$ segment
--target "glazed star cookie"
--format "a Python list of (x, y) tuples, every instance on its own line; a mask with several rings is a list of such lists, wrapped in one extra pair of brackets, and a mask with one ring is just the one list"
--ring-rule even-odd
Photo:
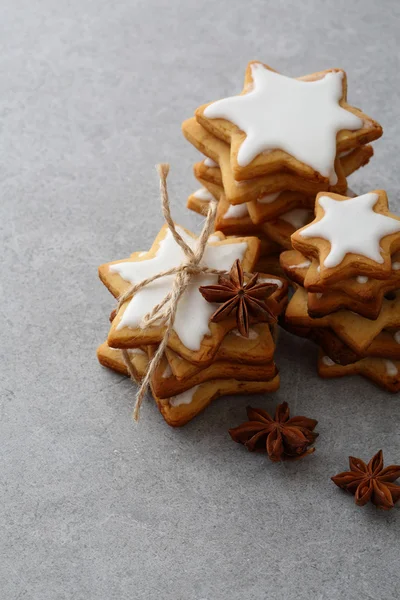
[[(279, 387), (279, 375), (276, 375), (271, 381), (242, 381), (235, 379), (218, 379), (200, 384), (174, 397), (162, 399), (153, 394), (158, 407), (166, 422), (172, 426), (183, 426), (208, 406), (212, 400), (224, 395), (261, 394), (276, 391)], [(98, 361), (104, 366), (123, 374), (128, 375), (127, 368), (123, 359), (121, 350), (109, 347), (107, 343), (103, 343), (97, 350)], [(138, 383), (146, 373), (149, 359), (145, 353), (141, 354), (136, 353), (131, 355), (131, 364), (133, 365)]]
[(386, 279), (390, 277), (392, 269), (391, 255), (400, 249), (400, 218), (389, 212), (387, 196), (383, 190), (378, 190), (352, 198), (329, 193), (319, 193), (316, 199), (315, 221), (292, 234), (292, 246), (306, 256), (317, 258), (319, 262), (320, 278), (325, 284), (357, 276), (365, 276), (380, 279)]
[[(255, 201), (248, 202), (247, 207), (251, 218), (254, 224), (261, 224), (272, 221), (279, 217), (283, 214), (298, 209), (308, 209), (314, 213), (315, 199), (315, 195), (307, 195), (296, 192), (289, 191), (268, 195)], [(346, 196), (351, 197), (356, 195), (350, 189), (346, 189)], [(371, 148), (369, 145), (362, 148)]]
[[(308, 314), (312, 317), (318, 318), (343, 309), (351, 310), (369, 319), (376, 319), (382, 307), (382, 301), (387, 293), (400, 287), (400, 279), (398, 274), (396, 282), (393, 278), (389, 280), (373, 280), (366, 277), (360, 277), (349, 279), (327, 286), (320, 287), (318, 292), (309, 292), (307, 287), (307, 302)], [(300, 286), (305, 287), (305, 280), (312, 264), (300, 252), (291, 250), (281, 254), (280, 259), (284, 271), (289, 278)], [(352, 294), (348, 293), (349, 288), (353, 289)]]
[(394, 298), (390, 300), (383, 299), (382, 308), (376, 321), (368, 319), (348, 310), (342, 310), (320, 318), (313, 318), (308, 314), (307, 293), (303, 288), (299, 287), (289, 302), (285, 316), (285, 322), (290, 326), (309, 328), (330, 328), (348, 346), (357, 353), (361, 353), (367, 350), (378, 335), (384, 330), (393, 329), (397, 331), (400, 327), (400, 291), (394, 292)]
[(336, 363), (328, 356), (320, 352), (318, 360), (318, 374), (323, 378), (331, 378), (342, 377), (348, 375), (360, 375), (372, 381), (380, 387), (387, 391), (395, 393), (400, 392), (400, 376), (399, 372), (400, 366), (400, 361), (396, 361), (380, 358), (365, 358), (352, 364), (344, 365), (340, 365)]
[[(220, 168), (220, 177), (216, 168), (208, 169), (211, 182), (218, 184), (222, 181), (225, 194), (230, 204), (238, 204), (255, 200), (269, 194), (289, 190), (301, 192), (308, 195), (316, 195), (321, 189), (344, 193), (347, 188), (347, 181), (339, 158), (336, 159), (335, 168), (338, 179), (337, 183), (331, 186), (327, 183), (305, 179), (289, 172), (280, 172), (258, 177), (251, 180), (238, 182), (234, 178), (230, 162), (230, 150), (228, 145), (211, 134), (192, 118), (182, 123), (182, 131), (188, 141), (198, 149), (201, 153), (205, 154), (217, 162)], [(205, 178), (205, 170), (203, 162), (194, 165), (194, 173), (197, 178), (201, 177)], [(363, 157), (362, 149), (357, 149), (353, 151)]]
[[(248, 204), (235, 205), (231, 205), (227, 202), (226, 198), (221, 189), (213, 196), (209, 190), (216, 186), (204, 181), (204, 186), (189, 196), (187, 203), (187, 207), (198, 214), (203, 215), (207, 212), (209, 203), (213, 199), (219, 198), (217, 213), (215, 223), (215, 229), (228, 236), (257, 236), (260, 241), (260, 257), (280, 252), (281, 244), (273, 240), (278, 237), (278, 233), (273, 237), (269, 236), (267, 231), (260, 226), (255, 225), (249, 215), (247, 208)], [(286, 234), (285, 241), (290, 240), (290, 234), (293, 230), (287, 231), (287, 227), (283, 227), (282, 236)], [(208, 200), (199, 199), (208, 197)], [(198, 179), (201, 184), (203, 180)]]
[(258, 199), (247, 203), (248, 212), (254, 224), (262, 224), (273, 221), (281, 217), (281, 216), (294, 210), (304, 209), (313, 210), (315, 201), (314, 195), (308, 196), (301, 193), (288, 190), (280, 193), (270, 194)]
[[(223, 380), (230, 379), (236, 379), (242, 381), (269, 381), (277, 375), (277, 369), (274, 361), (251, 365), (234, 363), (227, 361), (214, 362), (206, 368), (197, 368), (197, 371), (183, 378), (178, 379), (173, 373), (166, 355), (164, 355), (153, 376), (151, 382), (152, 391), (159, 398), (168, 398), (185, 392), (200, 384), (217, 379)], [(156, 349), (156, 348), (148, 353), (151, 359)]]
[(400, 252), (395, 252), (391, 257), (391, 272), (387, 279), (376, 279), (363, 275), (359, 275), (336, 282), (326, 284), (321, 278), (320, 273), (319, 262), (313, 258), (311, 263), (306, 273), (304, 281), (304, 287), (311, 292), (324, 292), (328, 288), (342, 291), (353, 298), (367, 301), (387, 293), (400, 287)]
[(295, 79), (283, 76), (261, 62), (251, 60), (246, 71), (244, 89), (240, 95), (227, 98), (201, 106), (195, 113), (197, 121), (215, 136), (230, 145), (230, 160), (234, 179), (239, 181), (281, 171), (290, 171), (305, 179), (331, 185), (338, 181), (334, 163), (337, 155), (378, 138), (382, 135), (382, 127), (361, 111), (347, 103), (347, 81), (345, 71), (338, 69), (330, 69)]
[(280, 262), (285, 275), (314, 295), (314, 303), (318, 298), (322, 301), (324, 297), (330, 297), (333, 292), (338, 293), (337, 299), (341, 301), (345, 298), (353, 299), (358, 303), (362, 303), (367, 311), (369, 306), (371, 310), (371, 316), (363, 315), (375, 319), (381, 308), (384, 296), (400, 287), (400, 253), (395, 253), (392, 257), (392, 269), (390, 277), (384, 280), (375, 279), (364, 276), (357, 276), (327, 285), (322, 282), (318, 268), (318, 262), (314, 259), (310, 260), (296, 250), (284, 251), (280, 256)]
[[(229, 332), (223, 340), (214, 358), (215, 361), (221, 361), (251, 365), (257, 365), (272, 361), (275, 348), (274, 333), (275, 325), (264, 323), (251, 323), (248, 337), (242, 336), (237, 328)], [(274, 315), (279, 316), (284, 312), (288, 299), (288, 284), (286, 280), (280, 277), (260, 273), (258, 280), (263, 283), (270, 283), (277, 286), (268, 299), (268, 304)], [(203, 366), (190, 363), (169, 348), (165, 352), (174, 375), (179, 379), (183, 379), (197, 373)]]
[[(211, 274), (195, 276), (179, 302), (171, 335), (167, 344), (190, 362), (203, 363), (211, 361), (226, 333), (237, 326), (234, 317), (219, 323), (209, 322), (215, 307), (204, 300), (199, 291), (199, 286), (213, 284), (219, 277)], [(174, 238), (169, 228), (165, 224), (156, 238), (151, 249), (140, 256), (136, 255), (127, 259), (111, 262), (98, 267), (100, 278), (113, 295), (118, 298), (130, 287), (156, 274), (181, 265), (185, 260), (185, 254)], [(165, 326), (145, 326), (142, 319), (171, 291), (174, 279), (172, 275), (162, 277), (141, 289), (130, 299), (126, 300), (113, 320), (108, 339), (109, 346), (123, 348), (140, 347), (157, 343), (161, 341), (165, 332)], [(245, 271), (251, 272), (258, 257), (260, 243), (258, 239), (253, 237), (223, 239), (219, 241), (208, 242), (202, 262), (203, 266), (228, 272), (236, 258), (240, 260)], [(195, 248), (197, 236), (177, 225), (178, 232), (191, 249)]]
[[(265, 195), (247, 202), (249, 213), (254, 224), (260, 224), (266, 221), (272, 220), (279, 215), (292, 209), (304, 207), (314, 209), (315, 201), (315, 193), (310, 195), (299, 192), (294, 192), (290, 190), (283, 191)], [(349, 152), (339, 158), (343, 173), (346, 178), (359, 169), (367, 164), (373, 155), (373, 151), (372, 146), (368, 145)], [(216, 195), (206, 182), (216, 187), (214, 189), (223, 190), (223, 184), (221, 170), (217, 167), (208, 167), (209, 158), (195, 164), (194, 171), (197, 178), (212, 193)], [(356, 195), (348, 188), (344, 193), (349, 197)], [(246, 191), (245, 182), (235, 186), (244, 188), (238, 191)], [(256, 180), (254, 187), (258, 185)], [(228, 200), (230, 201), (229, 193)]]
[[(215, 357), (215, 364), (221, 362), (225, 362), (249, 365), (259, 365), (272, 362), (275, 350), (275, 344), (270, 326), (264, 323), (261, 323), (250, 326), (249, 337), (243, 337), (237, 329), (233, 330), (226, 335)], [(167, 348), (165, 353), (173, 374), (179, 380), (185, 379), (194, 375), (202, 368), (185, 360), (180, 356), (169, 348)]]

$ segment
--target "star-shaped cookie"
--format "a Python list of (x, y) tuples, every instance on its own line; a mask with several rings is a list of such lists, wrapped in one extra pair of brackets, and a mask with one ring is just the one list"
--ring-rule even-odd
[[(271, 173), (245, 181), (238, 182), (234, 179), (230, 159), (230, 146), (216, 137), (199, 124), (194, 117), (182, 123), (182, 130), (187, 140), (201, 152), (217, 162), (220, 168), (224, 191), (230, 204), (238, 204), (255, 200), (269, 194), (289, 190), (298, 191), (309, 195), (317, 193), (322, 190), (328, 190), (344, 194), (347, 188), (346, 177), (341, 163), (342, 159), (336, 158), (335, 168), (338, 178), (337, 183), (331, 186), (328, 182), (324, 183), (315, 178), (307, 179), (288, 171)], [(350, 163), (361, 166), (365, 163), (366, 159), (363, 148), (357, 148), (352, 153), (356, 153)], [(203, 163), (195, 165), (194, 172), (196, 177), (201, 177), (204, 169)], [(216, 167), (209, 170), (214, 182), (218, 184), (218, 175)]]
[(357, 108), (347, 104), (347, 81), (345, 71), (338, 69), (331, 69), (295, 79), (281, 75), (268, 66), (258, 61), (250, 61), (246, 71), (244, 88), (241, 94), (201, 106), (195, 113), (198, 122), (220, 139), (231, 145), (231, 164), (234, 178), (239, 181), (283, 170), (289, 170), (304, 178), (316, 179), (323, 183), (336, 184), (335, 160), (338, 154), (378, 138), (382, 133), (381, 126)]
[(348, 310), (342, 310), (320, 318), (313, 318), (308, 315), (307, 293), (304, 289), (299, 287), (289, 302), (285, 316), (285, 321), (291, 326), (306, 328), (329, 328), (352, 349), (357, 353), (361, 353), (367, 350), (375, 339), (383, 330), (400, 328), (400, 291), (395, 292), (392, 300), (383, 299), (382, 308), (376, 320), (370, 320)]
[[(199, 286), (215, 284), (219, 276), (211, 274), (194, 276), (178, 305), (173, 330), (168, 341), (168, 346), (190, 361), (196, 363), (206, 363), (211, 361), (226, 333), (235, 327), (236, 322), (233, 317), (218, 323), (209, 323), (216, 306), (206, 301), (199, 292)], [(99, 267), (99, 277), (115, 297), (119, 297), (132, 285), (168, 269), (180, 266), (186, 260), (183, 251), (174, 239), (167, 225), (163, 226), (151, 248), (148, 252), (136, 254), (127, 259), (105, 264)], [(165, 332), (165, 325), (146, 327), (142, 319), (171, 291), (174, 280), (174, 275), (162, 277), (141, 289), (130, 299), (124, 302), (112, 323), (108, 339), (109, 346), (122, 348), (139, 347), (160, 342)], [(215, 234), (212, 239), (222, 241), (208, 241), (201, 265), (228, 272), (236, 259), (240, 260), (245, 271), (251, 272), (258, 257), (260, 242), (256, 237), (226, 238), (221, 234)], [(196, 244), (197, 236), (177, 225), (178, 232), (192, 250)]]
[[(387, 293), (400, 288), (400, 253), (398, 252), (392, 255), (392, 269), (389, 279), (376, 279), (363, 276), (356, 276), (326, 285), (320, 278), (319, 266), (316, 259), (310, 260), (296, 250), (282, 252), (279, 259), (283, 270), (289, 278), (303, 287), (310, 293), (326, 295), (326, 293), (337, 292), (343, 297), (347, 297), (372, 307), (377, 307), (372, 311), (379, 313), (383, 298)], [(371, 316), (368, 318), (376, 318), (376, 316)]]
[[(171, 398), (160, 399), (153, 393), (154, 399), (163, 417), (168, 424), (176, 427), (184, 425), (202, 411), (216, 398), (226, 395), (261, 394), (276, 391), (279, 387), (279, 375), (276, 375), (271, 381), (242, 381), (235, 379), (216, 379), (197, 385), (183, 393)], [(109, 347), (107, 343), (103, 343), (97, 350), (98, 361), (104, 366), (128, 376), (126, 367), (120, 350)], [(139, 382), (146, 372), (148, 361), (147, 354), (131, 354), (131, 363), (134, 369), (135, 376)]]
[(339, 281), (354, 276), (365, 276), (380, 279), (388, 279), (392, 271), (391, 255), (400, 249), (400, 218), (389, 212), (387, 194), (382, 190), (377, 190), (369, 193), (351, 198), (330, 193), (321, 193), (317, 195), (315, 208), (316, 218), (312, 223), (295, 232), (291, 237), (293, 247), (307, 257), (314, 257), (319, 260), (320, 276), (324, 283)]
[(376, 319), (382, 307), (382, 302), (386, 294), (400, 287), (400, 271), (392, 271), (393, 275), (387, 280), (377, 280), (361, 276), (344, 280), (328, 286), (318, 286), (317, 291), (310, 292), (305, 283), (311, 269), (315, 270), (315, 261), (308, 261), (302, 254), (295, 250), (290, 250), (280, 254), (280, 261), (285, 274), (293, 281), (306, 289), (308, 293), (308, 312), (311, 317), (318, 318), (340, 310), (344, 308), (355, 312), (369, 319)]
[(380, 358), (365, 358), (352, 364), (344, 365), (340, 365), (334, 362), (331, 358), (321, 351), (318, 360), (318, 374), (323, 378), (329, 378), (342, 377), (348, 375), (360, 375), (372, 381), (380, 387), (388, 391), (395, 393), (400, 392), (400, 361), (396, 361)]
[[(270, 221), (284, 212), (299, 207), (314, 208), (316, 195), (321, 189), (311, 195), (299, 192), (288, 190), (265, 194), (247, 202), (249, 213), (254, 224), (260, 224), (266, 221)], [(194, 173), (199, 182), (204, 186), (217, 198), (223, 187), (222, 172), (218, 165), (213, 161), (213, 167), (208, 164), (211, 159), (207, 158), (194, 165)], [(340, 155), (339, 160), (344, 177), (348, 177), (360, 168), (366, 165), (373, 155), (373, 149), (370, 144)], [(234, 184), (235, 193), (240, 194), (244, 190), (247, 195), (249, 189), (244, 181), (240, 185)], [(228, 188), (227, 198), (230, 203), (237, 204), (236, 200), (243, 202), (242, 195), (231, 202)], [(356, 195), (351, 189), (343, 190), (348, 197)], [(194, 129), (199, 128), (204, 131), (194, 120)], [(255, 183), (254, 190), (258, 185), (258, 180), (249, 183)], [(332, 188), (331, 191), (339, 191)], [(191, 123), (188, 128), (191, 129)]]

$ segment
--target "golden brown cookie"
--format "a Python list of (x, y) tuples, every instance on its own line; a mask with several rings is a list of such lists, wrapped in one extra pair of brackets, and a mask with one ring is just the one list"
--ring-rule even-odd
[[(230, 379), (237, 379), (241, 381), (269, 381), (277, 375), (277, 368), (273, 361), (250, 365), (223, 361), (214, 362), (203, 369), (195, 367), (196, 371), (178, 379), (173, 373), (170, 365), (165, 354), (151, 380), (151, 386), (154, 394), (159, 398), (167, 398), (181, 394), (192, 388), (205, 382), (217, 379), (223, 380)], [(157, 348), (151, 347), (155, 349), (148, 356), (151, 358)]]
[[(196, 363), (204, 363), (211, 362), (225, 334), (236, 326), (236, 320), (232, 318), (219, 323), (209, 323), (215, 308), (204, 300), (198, 290), (199, 285), (207, 285), (218, 280), (218, 275), (202, 275), (196, 277), (179, 302), (173, 330), (168, 341), (169, 346), (190, 361)], [(180, 265), (185, 258), (183, 252), (176, 242), (167, 226), (163, 226), (150, 250), (142, 255), (102, 265), (99, 269), (100, 278), (114, 296), (118, 297), (133, 285), (157, 273)], [(169, 275), (149, 284), (124, 303), (112, 323), (107, 343), (114, 347), (125, 348), (156, 344), (163, 338), (165, 326), (141, 327), (142, 319), (154, 306), (160, 302), (171, 289), (173, 278)], [(229, 238), (209, 243), (202, 263), (213, 268), (228, 271), (237, 257), (241, 260), (245, 271), (251, 272), (258, 257), (260, 242), (256, 237)], [(193, 248), (196, 241), (194, 234), (178, 226), (178, 231), (185, 241)], [(188, 327), (188, 314), (192, 315)]]
[(199, 178), (199, 182), (202, 186), (195, 191), (188, 197), (187, 204), (187, 208), (202, 215), (206, 216), (209, 208), (210, 201), (214, 200), (219, 201), (220, 195), (222, 192), (222, 188), (214, 184)]
[(350, 298), (364, 305), (360, 309), (360, 313), (369, 318), (375, 318), (381, 307), (384, 296), (400, 287), (400, 253), (395, 253), (392, 257), (392, 269), (390, 278), (386, 280), (379, 280), (363, 276), (359, 276), (347, 279), (327, 285), (323, 283), (319, 276), (318, 269), (318, 262), (314, 259), (310, 260), (296, 250), (284, 251), (280, 256), (280, 260), (283, 271), (291, 280), (304, 287), (309, 292), (315, 294), (323, 294), (320, 298), (319, 307), (325, 302), (326, 294), (338, 293), (336, 300), (339, 304), (344, 298), (348, 299), (348, 306), (351, 310)]
[(320, 318), (309, 317), (307, 303), (307, 292), (299, 286), (289, 303), (285, 315), (285, 321), (291, 326), (310, 328), (331, 328), (336, 334), (341, 339), (353, 350), (359, 354), (368, 349), (373, 341), (383, 330), (400, 328), (400, 291), (395, 292), (393, 300), (384, 299), (381, 312), (376, 320), (370, 320), (348, 310), (342, 310)]
[(337, 364), (321, 350), (318, 360), (318, 374), (324, 378), (329, 378), (342, 377), (348, 375), (360, 375), (372, 381), (380, 387), (388, 391), (395, 393), (400, 391), (400, 376), (399, 372), (400, 366), (400, 361), (395, 361), (382, 358), (365, 358), (352, 364), (344, 365)]
[[(273, 361), (275, 347), (275, 343), (269, 325), (265, 323), (251, 325), (248, 338), (242, 336), (236, 328), (226, 335), (215, 357), (215, 361), (223, 361), (232, 363), (260, 365)], [(187, 361), (167, 347), (166, 354), (173, 373), (178, 379), (184, 379), (198, 372), (200, 367)]]
[[(267, 195), (247, 203), (248, 210), (253, 223), (257, 225), (269, 221), (273, 220), (282, 214), (296, 208), (309, 208), (314, 210), (315, 200), (315, 194), (311, 195), (306, 195), (302, 193), (288, 190)], [(209, 167), (209, 158), (196, 164), (195, 169), (196, 176), (203, 186), (216, 196), (222, 189), (222, 177), (219, 167)], [(368, 145), (356, 149), (347, 153), (339, 158), (346, 178), (368, 163), (373, 154), (372, 146)], [(356, 195), (349, 189), (345, 191), (345, 195), (350, 197)]]
[[(318, 318), (343, 309), (347, 309), (355, 312), (369, 319), (376, 319), (382, 307), (382, 302), (385, 295), (385, 290), (383, 284), (387, 283), (382, 280), (374, 280), (379, 285), (373, 286), (377, 289), (375, 295), (365, 297), (363, 293), (363, 285), (364, 278), (354, 278), (354, 284), (360, 288), (360, 293), (358, 297), (354, 295), (349, 295), (340, 289), (341, 284), (348, 283), (349, 285), (350, 280), (336, 283), (331, 286), (323, 286), (324, 291), (312, 293), (308, 291), (307, 300), (308, 313), (311, 317)], [(280, 258), (282, 266), (285, 272), (293, 281), (303, 287), (307, 272), (311, 267), (306, 265), (306, 259), (301, 253), (292, 250), (282, 253)], [(361, 279), (361, 284), (356, 280)]]
[(283, 76), (265, 64), (257, 61), (251, 61), (246, 70), (244, 87), (241, 94), (204, 105), (195, 111), (197, 121), (213, 135), (230, 145), (230, 161), (234, 178), (238, 181), (247, 180), (276, 172), (289, 171), (303, 178), (323, 184), (336, 183), (334, 166), (336, 156), (382, 136), (382, 127), (361, 111), (347, 103), (347, 81), (345, 72), (339, 69), (330, 69), (295, 79)]
[[(217, 171), (214, 167), (211, 173), (213, 177), (212, 182), (218, 184), (222, 183), (225, 194), (230, 204), (240, 204), (244, 202), (249, 202), (273, 193), (289, 190), (301, 192), (307, 195), (315, 195), (322, 189), (332, 190), (339, 193), (344, 193), (347, 188), (347, 182), (339, 158), (335, 162), (335, 169), (338, 175), (338, 180), (336, 184), (332, 185), (309, 181), (288, 172), (275, 173), (256, 178), (252, 180), (239, 182), (234, 179), (230, 163), (230, 151), (229, 146), (208, 132), (193, 118), (183, 122), (182, 130), (187, 140), (199, 150), (218, 163), (221, 170), (221, 176), (218, 177)], [(202, 162), (194, 165), (194, 176), (204, 178), (204, 167)]]
[[(266, 382), (245, 382), (234, 379), (210, 381), (199, 385), (173, 398), (163, 399), (154, 396), (157, 405), (166, 422), (172, 426), (183, 426), (208, 406), (212, 400), (225, 395), (261, 394), (276, 391), (279, 387), (279, 374), (273, 379)], [(99, 347), (97, 353), (99, 361), (103, 365), (116, 371), (128, 375), (127, 370), (120, 350), (111, 348), (105, 343)], [(148, 358), (143, 359), (143, 355), (132, 354), (131, 361), (134, 365), (139, 381), (143, 376), (148, 364)]]
[(365, 276), (377, 279), (389, 279), (392, 270), (391, 255), (400, 249), (400, 218), (389, 212), (387, 196), (383, 190), (377, 190), (352, 198), (324, 192), (317, 195), (315, 211), (316, 217), (312, 223), (293, 233), (292, 244), (294, 248), (309, 258), (316, 258), (319, 262), (319, 272), (321, 280), (326, 284), (336, 282), (353, 277)]

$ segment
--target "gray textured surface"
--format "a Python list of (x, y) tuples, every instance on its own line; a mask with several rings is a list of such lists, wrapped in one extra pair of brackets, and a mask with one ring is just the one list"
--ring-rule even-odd
[(336, 65), (348, 70), (351, 101), (382, 122), (386, 135), (377, 143), (375, 160), (351, 181), (357, 191), (386, 187), (393, 207), (398, 201), (398, 144), (400, 129), (398, 34), (400, 23), (400, 4), (396, 1), (270, 1), (128, 0), (3, 0), (0, 7), (1, 243), (1, 410), (0, 595), (3, 600), (141, 600), (159, 598), (170, 600), (288, 600), (397, 599), (399, 595), (399, 510), (384, 515), (368, 507), (360, 511), (328, 478), (345, 467), (348, 454), (368, 458), (382, 446), (387, 462), (399, 462), (399, 398), (381, 392), (360, 378), (323, 382), (315, 374), (315, 348), (300, 340), (282, 336), (278, 357), (283, 380), (279, 394), (252, 401), (271, 409), (278, 400), (288, 399), (296, 412), (319, 419), (317, 453), (302, 463), (273, 465), (262, 456), (250, 454), (231, 442), (226, 429), (242, 421), (247, 398), (221, 399), (182, 431), (168, 428), (152, 404), (145, 405), (138, 429), (132, 424), (133, 389), (127, 380), (98, 367), (94, 348), (105, 338), (112, 299), (97, 280), (96, 265), (148, 247), (161, 223), (154, 163), (168, 159), (172, 165), (170, 183), (175, 215), (182, 224), (195, 228), (201, 223), (183, 207), (194, 184), (190, 168), (197, 156), (180, 135), (180, 124), (199, 104), (239, 90), (247, 61), (256, 57), (293, 76)]

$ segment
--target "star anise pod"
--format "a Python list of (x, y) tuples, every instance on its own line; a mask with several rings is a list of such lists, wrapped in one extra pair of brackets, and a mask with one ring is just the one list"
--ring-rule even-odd
[(359, 506), (363, 506), (370, 501), (378, 507), (384, 510), (390, 510), (400, 498), (400, 486), (393, 483), (400, 477), (400, 465), (393, 465), (383, 468), (383, 454), (381, 449), (367, 464), (359, 458), (349, 457), (349, 461), (350, 471), (343, 472), (331, 478), (334, 483), (341, 488), (355, 495), (355, 503)]
[(265, 300), (275, 291), (278, 285), (266, 282), (262, 283), (257, 283), (259, 275), (258, 273), (253, 274), (247, 284), (245, 281), (243, 270), (239, 260), (236, 260), (231, 269), (228, 278), (220, 275), (218, 285), (201, 286), (199, 290), (205, 299), (209, 302), (218, 303), (222, 304), (211, 317), (211, 321), (218, 322), (227, 318), (232, 312), (236, 313), (237, 326), (240, 333), (243, 337), (248, 337), (250, 321), (255, 322), (276, 322), (276, 317), (269, 307)]
[(314, 452), (314, 448), (309, 447), (319, 435), (313, 431), (317, 424), (316, 420), (301, 416), (290, 418), (290, 413), (287, 401), (277, 406), (274, 419), (264, 410), (248, 406), (246, 410), (249, 420), (236, 428), (230, 429), (229, 433), (234, 441), (245, 445), (248, 451), (267, 452), (272, 461), (277, 462), (284, 460), (296, 460)]

